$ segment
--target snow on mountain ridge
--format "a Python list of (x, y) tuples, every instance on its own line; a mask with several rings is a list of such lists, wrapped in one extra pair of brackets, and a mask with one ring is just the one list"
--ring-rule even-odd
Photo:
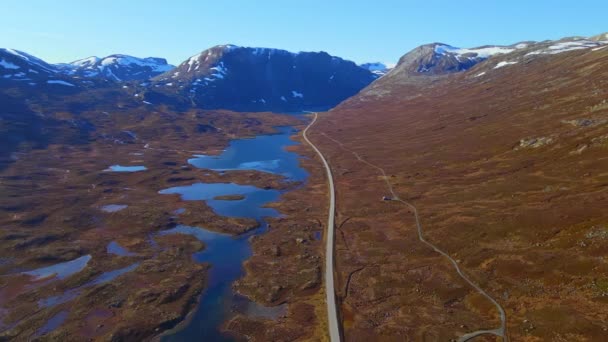
[[(495, 55), (509, 53), (514, 51), (519, 48), (517, 46), (514, 48), (502, 46), (488, 46), (476, 48), (459, 48), (455, 47), (445, 44), (438, 43), (435, 47), (435, 52), (439, 54), (444, 55), (448, 53), (456, 55), (460, 57), (470, 57), (464, 55), (471, 55), (471, 57), (488, 58)], [(522, 48), (526, 46), (517, 44)]]
[(95, 64), (100, 61), (100, 58), (95, 56), (92, 56), (90, 57), (74, 61), (70, 63), (66, 63), (70, 65), (79, 67), (88, 66)]
[(393, 68), (394, 68), (395, 64), (393, 63), (372, 62), (370, 63), (366, 63), (359, 65), (360, 67), (370, 71), (371, 72), (379, 77), (383, 76)]
[(54, 73), (58, 72), (53, 67), (42, 60), (36, 57), (21, 51), (9, 48), (2, 48), (0, 51), (3, 51), (13, 55), (20, 59), (21, 59), (30, 64), (35, 65), (45, 70), (47, 72)]
[(165, 59), (152, 57), (140, 58), (122, 54), (115, 54), (101, 58), (93, 56), (68, 63), (55, 64), (55, 67), (59, 69), (62, 73), (72, 76), (78, 76), (88, 78), (99, 77), (111, 79), (116, 81), (139, 80), (145, 80), (153, 77), (165, 72), (172, 70), (175, 66), (169, 65)]
[(602, 47), (604, 45), (608, 44), (608, 40), (603, 41), (601, 40), (576, 39), (568, 41), (560, 41), (552, 42), (553, 44), (531, 52), (527, 53), (526, 56), (537, 55), (550, 55), (577, 50), (581, 50), (586, 49)]

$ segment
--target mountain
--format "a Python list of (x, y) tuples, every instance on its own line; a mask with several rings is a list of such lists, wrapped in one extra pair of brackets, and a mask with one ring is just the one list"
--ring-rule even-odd
[(379, 77), (383, 76), (384, 75), (393, 68), (387, 66), (386, 64), (378, 62), (374, 62), (372, 63), (365, 63), (360, 65), (360, 68), (361, 67), (368, 70)]
[(608, 41), (608, 32), (593, 36), (588, 39), (595, 41)]
[(376, 75), (352, 62), (321, 52), (306, 52), (294, 53), (277, 49), (242, 47), (231, 45), (219, 45), (193, 56), (172, 70), (154, 78), (154, 87), (169, 93), (187, 94), (196, 105), (206, 108), (220, 108), (249, 111), (270, 110), (296, 110), (333, 107), (345, 99), (353, 95), (376, 79)]
[(581, 37), (570, 37), (557, 40), (548, 40), (540, 42), (526, 41), (507, 46), (491, 45), (474, 48), (458, 48), (442, 43), (433, 43), (420, 46), (410, 51), (401, 57), (396, 67), (392, 69), (383, 77), (379, 79), (361, 91), (358, 96), (347, 101), (363, 101), (385, 97), (399, 90), (404, 97), (417, 97), (422, 86), (429, 86), (450, 75), (461, 74), (465, 71), (471, 70), (476, 72), (467, 73), (467, 77), (473, 78), (482, 77), (477, 81), (482, 81), (496, 72), (509, 69), (511, 65), (528, 63), (533, 60), (547, 56), (560, 54), (578, 50), (591, 50), (607, 48), (608, 39), (604, 40), (605, 34), (589, 38)]
[[(604, 340), (605, 333), (606, 264), (608, 227), (608, 101), (608, 41), (574, 37), (555, 41), (520, 43), (488, 56), (458, 53), (442, 44), (429, 44), (403, 56), (398, 67), (337, 107), (321, 115), (308, 136), (332, 163), (337, 193), (342, 194), (341, 229), (346, 237), (337, 245), (335, 258), (342, 261), (336, 278), (348, 284), (341, 307), (349, 323), (344, 330), (345, 339), (424, 340), (429, 330), (410, 327), (439, 327), (450, 321), (450, 328), (433, 330), (433, 340), (464, 340), (465, 334), (484, 329), (501, 328), (498, 304), (506, 313), (507, 336), (514, 341), (553, 341), (569, 335), (571, 340)], [(420, 240), (424, 240), (452, 257), (451, 261)], [(484, 297), (470, 282), (479, 286), (495, 303)], [(404, 284), (409, 284), (417, 290), (403, 291)], [(399, 198), (394, 201), (381, 201), (382, 196)], [(415, 312), (404, 311), (403, 307), (417, 307)], [(486, 334), (488, 340), (503, 339)]]
[(411, 75), (439, 75), (463, 71), (467, 70), (480, 62), (485, 60), (493, 56), (512, 52), (519, 48), (525, 47), (525, 44), (517, 44), (513, 46), (485, 46), (468, 49), (455, 47), (441, 43), (433, 43), (417, 47), (402, 57), (394, 69), (396, 73), (404, 72)]
[(105, 85), (104, 80), (86, 80), (78, 79), (68, 75), (63, 74), (57, 67), (27, 53), (12, 49), (2, 48), (0, 51), (0, 86), (5, 89), (13, 88), (17, 88), (21, 89), (22, 96), (26, 98), (29, 96), (38, 96), (42, 94), (72, 94), (85, 88), (97, 87)]
[(71, 76), (86, 78), (104, 78), (115, 81), (141, 81), (150, 79), (165, 72), (169, 71), (175, 67), (168, 64), (165, 59), (152, 57), (144, 58), (139, 58), (126, 55), (116, 54), (100, 58), (94, 56), (65, 64), (57, 64), (56, 67), (62, 72)]
[(57, 75), (58, 73), (55, 67), (38, 58), (18, 50), (2, 48), (0, 51), (0, 81), (32, 83), (41, 80), (46, 80)]

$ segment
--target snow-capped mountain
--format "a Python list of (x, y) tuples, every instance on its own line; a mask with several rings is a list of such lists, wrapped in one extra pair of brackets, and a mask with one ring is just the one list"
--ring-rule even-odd
[(360, 65), (360, 68), (361, 67), (368, 70), (374, 74), (380, 77), (384, 75), (390, 71), (394, 65), (390, 67), (386, 65), (388, 64), (378, 62), (375, 62), (371, 63), (365, 63)]
[(43, 77), (48, 77), (54, 74), (58, 71), (51, 65), (38, 58), (18, 50), (1, 48), (0, 51), (0, 77), (16, 81), (29, 81)]
[(147, 80), (170, 70), (175, 66), (169, 65), (165, 59), (152, 57), (144, 58), (139, 58), (126, 55), (116, 54), (101, 58), (94, 56), (69, 63), (56, 65), (59, 70), (67, 75), (85, 78), (104, 78), (115, 81)]
[(74, 82), (68, 77), (60, 73), (56, 67), (47, 63), (40, 59), (24, 52), (12, 49), (2, 48), (0, 51), (0, 84), (7, 85), (11, 84), (19, 86), (26, 86), (30, 87), (39, 86), (57, 87), (61, 88), (72, 87), (76, 87), (78, 83)]
[(386, 75), (392, 77), (399, 75), (407, 77), (411, 76), (428, 75), (433, 76), (465, 71), (489, 59), (496, 60), (492, 67), (499, 68), (516, 63), (524, 58), (530, 58), (534, 56), (552, 55), (570, 51), (600, 48), (608, 44), (608, 33), (588, 38), (582, 37), (571, 37), (554, 41), (532, 42), (522, 42), (507, 46), (492, 45), (473, 48), (459, 48), (441, 43), (435, 43), (419, 46), (401, 57), (396, 67)]
[(243, 110), (298, 110), (319, 107), (331, 107), (353, 95), (373, 81), (377, 76), (349, 61), (321, 52), (306, 52), (294, 53), (279, 49), (240, 47), (232, 45), (220, 45), (204, 51), (191, 57), (172, 70), (153, 79), (155, 89), (184, 94), (190, 97), (197, 105), (207, 108), (223, 108)]
[(592, 37), (569, 37), (558, 40), (548, 40), (540, 42), (528, 41), (506, 46), (492, 45), (473, 48), (458, 48), (444, 43), (433, 43), (420, 46), (410, 51), (401, 57), (396, 67), (392, 69), (384, 76), (361, 91), (359, 96), (353, 97), (351, 101), (360, 101), (385, 96), (399, 87), (404, 95), (421, 84), (431, 84), (439, 77), (450, 74), (461, 73), (474, 82), (505, 72), (511, 68), (523, 65), (529, 65), (538, 59), (551, 58), (567, 58), (569, 53), (576, 54), (604, 51), (608, 51), (608, 34), (603, 34)]
[(404, 72), (411, 75), (438, 75), (456, 72), (464, 71), (485, 60), (493, 56), (512, 52), (520, 48), (525, 48), (527, 45), (523, 43), (510, 46), (484, 46), (476, 48), (459, 48), (449, 45), (441, 43), (433, 43), (417, 47), (408, 53), (401, 58), (391, 74), (401, 73)]

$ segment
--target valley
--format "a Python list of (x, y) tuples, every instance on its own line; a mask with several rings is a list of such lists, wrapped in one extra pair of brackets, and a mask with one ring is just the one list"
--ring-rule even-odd
[(606, 335), (608, 284), (607, 214), (608, 158), (608, 34), (462, 48), (439, 42), (422, 45), (403, 55), (393, 68), (384, 63), (356, 63), (322, 52), (300, 52), (226, 44), (210, 47), (173, 66), (166, 59), (115, 54), (53, 64), (15, 49), (0, 49), (0, 319), (0, 340), (97, 341), (494, 341), (602, 341)]

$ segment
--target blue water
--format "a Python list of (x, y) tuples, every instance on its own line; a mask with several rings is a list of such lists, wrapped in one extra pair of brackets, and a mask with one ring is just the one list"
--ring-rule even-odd
[(136, 254), (129, 251), (116, 242), (112, 240), (107, 246), (106, 251), (110, 254), (112, 254), (120, 256), (135, 256)]
[(147, 170), (148, 169), (144, 166), (130, 166), (112, 165), (107, 169), (103, 171), (118, 172), (135, 172)]
[[(202, 294), (199, 305), (186, 323), (162, 338), (163, 341), (232, 341), (233, 339), (220, 333), (219, 326), (229, 318), (234, 310), (241, 308), (243, 313), (259, 317), (275, 318), (285, 312), (286, 306), (268, 308), (255, 304), (233, 292), (232, 283), (244, 275), (243, 264), (252, 254), (249, 240), (251, 236), (265, 233), (267, 226), (264, 217), (276, 217), (280, 215), (278, 211), (263, 206), (268, 203), (277, 201), (281, 193), (276, 190), (267, 190), (248, 185), (239, 185), (231, 183), (197, 183), (190, 186), (176, 187), (160, 191), (164, 194), (180, 194), (183, 200), (203, 200), (219, 215), (231, 217), (254, 218), (260, 223), (260, 227), (243, 235), (233, 236), (213, 232), (200, 227), (180, 225), (158, 233), (162, 235), (171, 234), (185, 234), (193, 236), (205, 243), (205, 248), (191, 257), (198, 262), (210, 264), (207, 287)], [(309, 174), (299, 166), (297, 154), (286, 151), (285, 147), (297, 144), (288, 138), (293, 134), (291, 127), (283, 127), (278, 134), (261, 136), (251, 139), (234, 140), (222, 154), (216, 157), (200, 156), (188, 161), (197, 167), (211, 169), (215, 171), (240, 170), (254, 170), (283, 175), (289, 180), (304, 181)], [(213, 200), (219, 195), (244, 195), (244, 200), (232, 201)]]
[(196, 155), (187, 162), (199, 168), (210, 169), (216, 171), (243, 170), (255, 170), (282, 175), (286, 177), (290, 180), (299, 181), (306, 179), (308, 175), (306, 171), (298, 166), (298, 154), (287, 152), (284, 148), (298, 144), (289, 137), (294, 134), (292, 127), (278, 127), (278, 133), (270, 135), (263, 135), (250, 139), (243, 139), (233, 140), (224, 152), (217, 156)]
[(132, 271), (136, 269), (139, 265), (139, 263), (136, 263), (124, 268), (102, 273), (101, 275), (89, 282), (81, 286), (69, 290), (60, 295), (54, 296), (39, 300), (38, 303), (39, 307), (44, 307), (46, 308), (51, 307), (68, 302), (79, 296), (83, 290), (89, 287), (109, 282), (124, 274)]
[(105, 205), (101, 207), (101, 209), (102, 211), (111, 213), (115, 212), (120, 211), (128, 207), (128, 205), (110, 204), (109, 205)]
[[(223, 323), (238, 300), (247, 300), (235, 295), (231, 287), (231, 283), (243, 275), (242, 263), (252, 255), (248, 239), (253, 234), (247, 234), (234, 237), (229, 235), (217, 233), (202, 228), (180, 225), (172, 229), (161, 231), (159, 235), (176, 234), (183, 234), (190, 235), (205, 243), (205, 249), (192, 255), (195, 261), (202, 263), (208, 263), (212, 265), (208, 273), (208, 281), (207, 286), (195, 312), (190, 318), (190, 322), (180, 330), (169, 336), (163, 337), (162, 341), (192, 341), (196, 340), (213, 341), (232, 341), (232, 339), (223, 335), (218, 331), (218, 327)], [(259, 233), (266, 227), (261, 227), (254, 234)]]
[(68, 316), (68, 311), (64, 310), (65, 311), (61, 311), (55, 315), (46, 322), (44, 326), (39, 329), (34, 336), (35, 337), (39, 337), (49, 333), (53, 331), (59, 327), (65, 320)]
[(29, 275), (39, 279), (45, 278), (53, 276), (58, 279), (64, 279), (84, 269), (91, 258), (91, 255), (85, 255), (70, 261), (57, 264), (51, 266), (45, 267), (30, 271), (23, 272), (23, 274)]
[(92, 281), (83, 286), (93, 286), (109, 282), (124, 274), (132, 271), (136, 269), (139, 265), (139, 263), (135, 263), (124, 268), (111, 271), (102, 273), (102, 274)]
[[(203, 200), (218, 214), (223, 216), (238, 217), (243, 217), (259, 219), (268, 216), (277, 216), (278, 212), (274, 209), (270, 208), (262, 208), (261, 206), (270, 202), (276, 201), (280, 195), (279, 191), (270, 189), (268, 190), (262, 189), (249, 185), (240, 185), (232, 183), (196, 183), (191, 185), (170, 188), (159, 191), (160, 194), (180, 194), (182, 199), (190, 201), (195, 200)], [(214, 200), (215, 197), (224, 195), (242, 195), (246, 197), (242, 200)]]

